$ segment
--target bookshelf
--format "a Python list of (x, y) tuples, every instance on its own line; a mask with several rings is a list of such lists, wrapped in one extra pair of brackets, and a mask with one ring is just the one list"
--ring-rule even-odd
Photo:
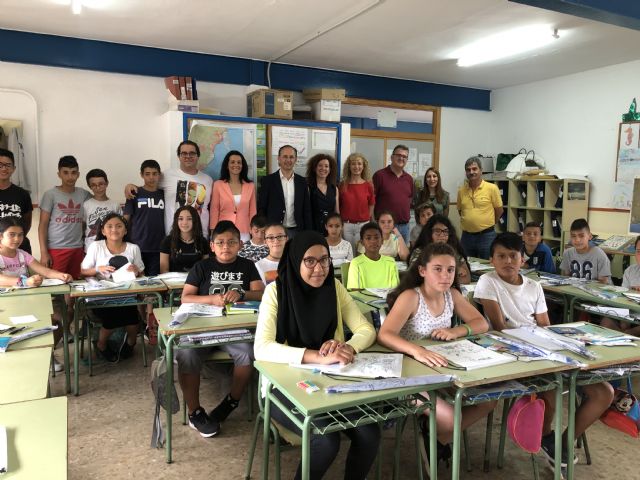
[(522, 176), (514, 179), (498, 178), (494, 176), (486, 175), (485, 180), (497, 185), (500, 191), (504, 206), (504, 213), (497, 226), (497, 231), (504, 231), (521, 232), (526, 224), (533, 221), (542, 225), (542, 239), (554, 252), (562, 253), (563, 249), (563, 232), (568, 232), (571, 224), (576, 218), (588, 218), (589, 182), (585, 180), (530, 177)]

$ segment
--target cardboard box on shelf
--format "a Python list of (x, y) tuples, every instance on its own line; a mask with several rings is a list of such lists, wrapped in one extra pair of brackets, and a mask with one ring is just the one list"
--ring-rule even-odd
[(315, 120), (334, 122), (339, 122), (341, 117), (341, 100), (321, 100), (311, 104), (313, 115)]
[(247, 95), (247, 113), (249, 117), (260, 118), (292, 119), (292, 92), (286, 91), (267, 89), (261, 89), (252, 92)]
[(338, 100), (343, 101), (346, 97), (346, 91), (343, 89), (338, 89), (323, 88), (319, 89), (303, 89), (303, 95), (306, 101), (310, 103), (315, 102), (322, 100)]

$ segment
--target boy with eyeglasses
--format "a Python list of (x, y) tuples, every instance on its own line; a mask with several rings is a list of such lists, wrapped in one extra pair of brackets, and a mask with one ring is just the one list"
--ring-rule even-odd
[(287, 233), (284, 226), (278, 223), (271, 223), (266, 226), (264, 230), (264, 238), (269, 250), (269, 254), (264, 258), (255, 263), (258, 272), (265, 286), (274, 281), (277, 277), (278, 265), (288, 238)]
[[(177, 208), (187, 205), (194, 207), (200, 216), (204, 236), (208, 239), (209, 213), (209, 205), (212, 194), (213, 178), (197, 169), (200, 156), (200, 148), (197, 143), (186, 139), (178, 145), (177, 152), (179, 167), (163, 171), (159, 187), (164, 190), (165, 206), (165, 235), (169, 234), (173, 220), (174, 213)], [(139, 187), (133, 184), (127, 184), (124, 191), (126, 199), (134, 199)]]
[(107, 194), (108, 180), (106, 172), (100, 169), (92, 169), (87, 173), (86, 178), (87, 183), (94, 196), (85, 201), (82, 206), (82, 215), (85, 232), (85, 237), (84, 241), (85, 247), (85, 252), (88, 251), (89, 246), (94, 242), (103, 218), (109, 213), (114, 212), (120, 214), (122, 213), (119, 202), (108, 198)]
[[(249, 343), (238, 343), (218, 347), (187, 349), (179, 349), (176, 353), (179, 371), (178, 377), (189, 412), (189, 425), (204, 437), (211, 437), (219, 433), (220, 425), (237, 406), (241, 397), (251, 380), (253, 356), (253, 345)], [(214, 255), (195, 264), (188, 274), (181, 298), (182, 303), (201, 303), (220, 306), (244, 300), (261, 300), (264, 287), (257, 270), (251, 261), (238, 256), (240, 248), (240, 232), (231, 221), (220, 221), (212, 231), (210, 244)], [(234, 367), (230, 392), (215, 409), (208, 414), (201, 405), (199, 397), (200, 375), (203, 361), (214, 348), (220, 348), (229, 354), (234, 362)]]
[(11, 178), (16, 169), (15, 165), (14, 154), (9, 150), (0, 147), (0, 218), (9, 217), (15, 217), (21, 222), (24, 233), (24, 240), (19, 248), (31, 254), (31, 246), (27, 236), (32, 224), (32, 202), (29, 192), (11, 182)]

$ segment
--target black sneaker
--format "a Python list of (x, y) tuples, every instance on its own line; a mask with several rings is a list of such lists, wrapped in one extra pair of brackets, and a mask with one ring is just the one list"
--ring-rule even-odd
[(134, 347), (136, 345), (130, 345), (125, 341), (122, 345), (119, 354), (120, 359), (125, 359), (129, 358), (133, 355)]
[(225, 420), (230, 414), (234, 410), (238, 407), (239, 401), (232, 398), (229, 393), (222, 401), (218, 406), (211, 411), (209, 415), (211, 419), (221, 422)]
[[(555, 470), (555, 433), (553, 432), (542, 437), (541, 446), (541, 450), (549, 466), (553, 470)], [(568, 462), (568, 453), (563, 444), (561, 455), (561, 473), (564, 479), (566, 478)], [(578, 461), (578, 457), (574, 454), (573, 462), (574, 466)]]
[(220, 426), (218, 422), (210, 418), (202, 407), (200, 407), (191, 414), (189, 414), (189, 426), (199, 432), (202, 437), (208, 438), (217, 435), (220, 430)]
[(117, 363), (119, 359), (117, 353), (112, 350), (108, 345), (103, 351), (99, 349), (96, 342), (96, 344), (94, 344), (96, 352), (96, 356), (99, 360), (103, 360), (110, 363)]
[[(449, 444), (443, 444), (437, 440), (436, 456), (437, 454), (437, 462), (443, 461), (448, 469), (449, 468), (452, 455), (451, 448)], [(424, 448), (426, 454), (426, 458), (429, 463), (431, 461), (429, 457), (430, 453), (430, 445), (429, 426), (428, 419), (424, 418), (421, 423), (421, 429), (423, 438)]]

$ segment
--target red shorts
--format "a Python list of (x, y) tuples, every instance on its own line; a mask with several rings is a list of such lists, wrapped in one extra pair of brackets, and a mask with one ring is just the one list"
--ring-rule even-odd
[(69, 274), (75, 279), (80, 278), (81, 263), (84, 257), (84, 251), (82, 247), (77, 248), (59, 249), (49, 249), (49, 253), (52, 259), (52, 269)]

